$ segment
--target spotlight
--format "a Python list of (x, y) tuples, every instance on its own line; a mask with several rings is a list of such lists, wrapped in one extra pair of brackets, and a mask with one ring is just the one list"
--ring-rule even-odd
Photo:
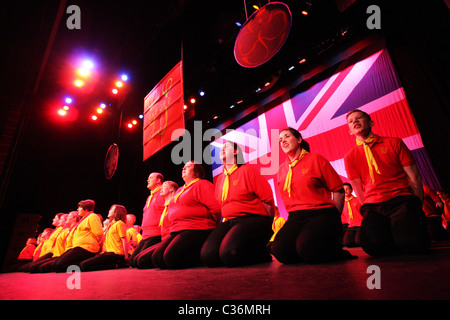
[(67, 111), (63, 109), (60, 109), (57, 111), (60, 116), (66, 116), (67, 115)]
[(243, 25), (239, 22), (235, 22), (236, 26), (240, 27)]
[(103, 111), (103, 109), (101, 108), (97, 108), (96, 112), (99, 114), (101, 114)]
[(121, 86), (122, 88), (123, 84), (121, 81), (116, 81), (115, 86), (116, 84), (116, 87), (120, 88)]
[(205, 94), (205, 92), (203, 91), (199, 91), (199, 95), (202, 96), (206, 95)]
[(125, 74), (124, 73), (121, 77), (121, 78), (123, 81), (127, 81), (128, 80), (128, 76)]
[(136, 120), (132, 120), (132, 124), (135, 125), (137, 125), (137, 121)]
[(66, 104), (63, 108), (63, 110), (68, 111), (69, 109), (69, 108)]
[(66, 96), (65, 101), (67, 104), (71, 104), (73, 102), (72, 98), (68, 97), (67, 98)]
[(302, 64), (306, 62), (306, 59), (304, 58), (300, 60), (299, 63), (300, 64)]
[(100, 106), (100, 108), (105, 109), (106, 108), (106, 104), (105, 103), (101, 103)]
[(255, 5), (251, 6), (256, 10), (259, 10), (259, 6)]
[(132, 123), (128, 123), (127, 126), (127, 127), (131, 129), (133, 126), (133, 124)]
[(117, 93), (118, 95), (118, 91), (115, 87), (113, 90), (112, 88), (112, 93), (116, 95)]
[(195, 98), (191, 98), (190, 101), (192, 104), (196, 103), (196, 99)]
[(144, 115), (140, 114), (139, 117), (139, 119), (143, 119), (144, 117)]
[(84, 60), (82, 63), (82, 68), (85, 69), (90, 70), (88, 69), (93, 69), (94, 67), (94, 63), (90, 60)]
[(185, 110), (189, 107), (187, 105), (184, 105), (183, 109)]
[(99, 118), (95, 115), (92, 115), (91, 118), (91, 119), (95, 121)]
[(305, 9), (301, 11), (302, 15), (306, 15), (305, 16), (309, 14), (309, 9), (310, 11), (311, 4), (310, 2), (306, 2), (305, 5)]
[(80, 70), (79, 68), (77, 72), (80, 76), (84, 77), (88, 77), (90, 74), (90, 73), (89, 69), (84, 68), (80, 68)]
[(84, 84), (84, 82), (78, 79), (74, 81), (74, 85), (78, 87), (82, 87)]

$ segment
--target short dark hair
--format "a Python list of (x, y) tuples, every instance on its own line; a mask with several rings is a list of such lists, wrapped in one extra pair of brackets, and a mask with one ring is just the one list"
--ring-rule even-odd
[(203, 179), (205, 176), (205, 170), (203, 166), (199, 163), (194, 160), (192, 160), (190, 161), (194, 164), (193, 169), (194, 174), (196, 178), (198, 178)]
[(93, 211), (95, 207), (95, 201), (90, 199), (86, 199), (88, 200), (83, 200), (78, 203), (78, 207), (80, 207), (84, 209), (85, 210), (89, 211)]
[(238, 144), (230, 140), (228, 140), (224, 143), (228, 143), (232, 145), (235, 152), (237, 149), (237, 153), (235, 157), (235, 160), (238, 167), (244, 164), (245, 164), (244, 156), (243, 155), (242, 150)]
[(355, 109), (351, 110), (351, 111), (347, 113), (346, 118), (347, 120), (349, 116), (349, 115), (356, 112), (359, 112), (370, 121), (372, 121), (372, 120), (369, 114), (361, 110), (358, 109)]
[(351, 184), (347, 182), (343, 183), (343, 186), (347, 185), (345, 186), (348, 186), (352, 191), (353, 189), (353, 188)]

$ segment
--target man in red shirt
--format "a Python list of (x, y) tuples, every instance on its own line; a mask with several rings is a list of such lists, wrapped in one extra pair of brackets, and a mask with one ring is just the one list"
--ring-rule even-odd
[(130, 266), (137, 267), (137, 260), (136, 258), (139, 253), (149, 247), (161, 242), (161, 227), (159, 226), (160, 218), (165, 206), (165, 200), (160, 194), (160, 190), (164, 181), (164, 177), (161, 173), (153, 172), (148, 176), (147, 183), (147, 187), (150, 191), (150, 194), (145, 203), (143, 210), (143, 216), (141, 225), (142, 231), (142, 239), (137, 247), (129, 259)]
[(346, 154), (344, 158), (345, 165), (348, 176), (358, 198), (362, 204), (360, 211), (363, 216), (360, 237), (361, 245), (365, 252), (373, 256), (398, 252), (413, 253), (424, 253), (430, 244), (426, 230), (425, 218), (422, 208), (423, 191), (421, 178), (412, 154), (401, 139), (390, 137), (383, 137), (373, 134), (372, 129), (374, 123), (368, 114), (357, 109), (347, 113), (347, 120), (350, 134), (355, 136), (357, 145)]

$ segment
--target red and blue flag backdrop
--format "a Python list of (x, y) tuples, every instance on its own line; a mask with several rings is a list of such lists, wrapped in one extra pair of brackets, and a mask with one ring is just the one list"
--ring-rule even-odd
[[(279, 166), (286, 159), (278, 144), (278, 134), (280, 130), (289, 126), (298, 129), (311, 146), (311, 152), (318, 153), (326, 157), (344, 181), (348, 181), (344, 165), (343, 157), (355, 144), (355, 138), (350, 136), (346, 120), (346, 113), (357, 108), (370, 114), (375, 124), (372, 130), (378, 135), (400, 137), (413, 153), (425, 184), (435, 188), (440, 186), (423, 144), (419, 130), (396, 72), (387, 50), (383, 49), (352, 65), (345, 66), (346, 61), (342, 62), (335, 73), (330, 77), (313, 85), (309, 89), (294, 95), (289, 99), (236, 129), (225, 134), (211, 143), (212, 158), (217, 160), (220, 148), (227, 139), (238, 143), (243, 150), (245, 162), (259, 168), (262, 175), (266, 177), (272, 187), (276, 201), (282, 215), (287, 216), (277, 186), (276, 173)], [(223, 167), (218, 160), (213, 165), (213, 178), (222, 172)]]

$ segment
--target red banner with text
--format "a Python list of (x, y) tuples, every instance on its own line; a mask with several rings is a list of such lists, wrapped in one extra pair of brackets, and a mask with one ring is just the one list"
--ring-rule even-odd
[[(144, 99), (144, 115), (143, 138), (143, 162), (151, 156), (164, 147), (183, 134), (185, 129), (184, 114), (184, 93), (183, 88), (182, 65), (181, 60), (152, 90)], [(172, 133), (177, 130), (176, 136), (172, 137)]]

